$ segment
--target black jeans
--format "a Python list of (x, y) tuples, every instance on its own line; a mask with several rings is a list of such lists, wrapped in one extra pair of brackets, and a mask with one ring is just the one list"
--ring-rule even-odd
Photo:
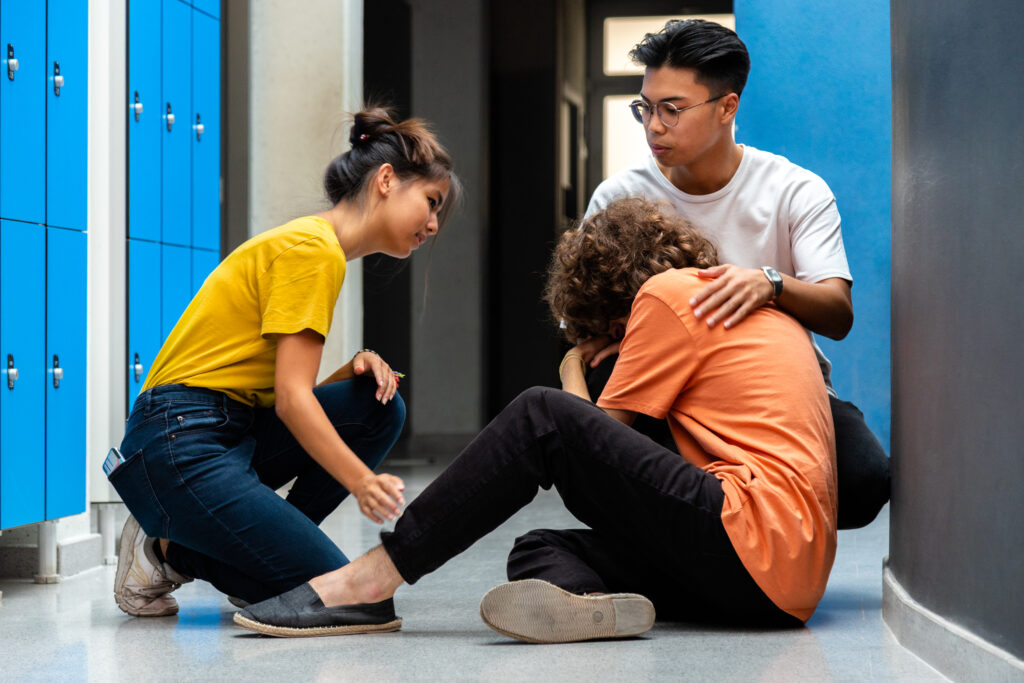
[[(830, 396), (830, 405), (833, 417), (836, 442), (838, 497), (837, 529), (853, 529), (863, 527), (872, 522), (890, 497), (890, 460), (880, 443), (868, 427), (860, 410), (853, 403)], [(634, 427), (668, 449), (678, 452), (666, 421), (638, 414)], [(597, 399), (610, 377), (617, 355), (613, 355), (588, 373), (587, 382), (591, 396)]]
[(407, 507), (392, 533), (382, 533), (382, 544), (405, 581), (412, 584), (490, 532), (533, 499), (539, 488), (555, 487), (569, 511), (590, 529), (561, 531), (536, 530), (517, 539), (508, 562), (509, 579), (541, 578), (572, 592), (637, 592), (652, 599), (661, 618), (711, 619), (791, 626), (800, 622), (781, 611), (760, 590), (737, 557), (720, 519), (724, 498), (720, 481), (578, 397), (551, 388), (535, 388), (525, 391), (504, 409), (436, 480)]

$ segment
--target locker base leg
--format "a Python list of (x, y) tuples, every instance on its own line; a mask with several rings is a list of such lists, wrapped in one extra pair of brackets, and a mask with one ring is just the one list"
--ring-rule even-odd
[(38, 523), (38, 532), (39, 572), (34, 578), (35, 583), (45, 584), (56, 583), (61, 580), (57, 570), (57, 538), (56, 529), (57, 525), (55, 519)]
[(98, 525), (102, 540), (103, 552), (102, 550), (103, 562), (106, 565), (116, 565), (117, 559), (115, 552), (116, 542), (116, 510), (118, 504), (103, 503), (98, 505)]

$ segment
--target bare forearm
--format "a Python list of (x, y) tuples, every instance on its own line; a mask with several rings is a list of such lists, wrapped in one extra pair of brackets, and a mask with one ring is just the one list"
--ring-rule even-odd
[(851, 329), (853, 322), (853, 311), (849, 285), (844, 279), (832, 278), (816, 283), (808, 283), (783, 274), (783, 291), (774, 302), (781, 308), (794, 317), (805, 327), (813, 332), (835, 340), (843, 339)]
[(561, 368), (560, 376), (563, 390), (567, 392), (583, 398), (588, 401), (592, 401), (586, 382), (584, 368), (584, 360), (581, 355), (569, 354), (563, 361)]

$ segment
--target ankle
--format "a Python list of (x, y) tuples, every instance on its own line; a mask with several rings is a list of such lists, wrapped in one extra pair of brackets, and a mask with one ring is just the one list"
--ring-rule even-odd
[(326, 606), (335, 606), (347, 604), (363, 604), (379, 602), (391, 598), (403, 581), (399, 573), (382, 547), (378, 546), (346, 566), (333, 572), (312, 579), (310, 583)]

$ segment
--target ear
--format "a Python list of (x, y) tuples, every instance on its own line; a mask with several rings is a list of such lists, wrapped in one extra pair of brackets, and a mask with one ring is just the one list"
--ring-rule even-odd
[(375, 187), (381, 196), (387, 196), (396, 187), (398, 179), (393, 167), (390, 163), (384, 163), (379, 167), (375, 177)]
[(735, 93), (730, 93), (722, 98), (722, 110), (721, 123), (725, 124), (730, 123), (734, 120), (738, 111), (739, 99), (739, 95)]

